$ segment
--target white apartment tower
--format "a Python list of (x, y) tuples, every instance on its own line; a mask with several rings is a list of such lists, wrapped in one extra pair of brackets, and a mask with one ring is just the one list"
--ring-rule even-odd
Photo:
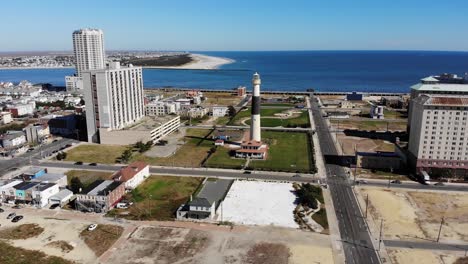
[(74, 53), (76, 60), (76, 66), (77, 76), (81, 77), (83, 71), (101, 69), (105, 68), (105, 58), (104, 43), (103, 34), (102, 30), (98, 29), (91, 29), (85, 28), (73, 32), (73, 45)]
[(82, 75), (83, 71), (101, 69), (105, 68), (105, 55), (103, 33), (101, 29), (91, 29), (85, 28), (73, 32), (73, 47), (76, 64), (76, 76), (66, 76), (65, 79), (66, 87), (67, 91), (75, 91), (83, 89)]
[(82, 73), (84, 89), (84, 97), (86, 105), (86, 116), (88, 139), (89, 142), (99, 143), (99, 129), (106, 129), (106, 131), (117, 130), (130, 126), (144, 117), (144, 99), (142, 73), (142, 68), (130, 66), (128, 67), (121, 67), (119, 62), (111, 62), (108, 68), (103, 69), (83, 71)]
[(412, 100), (411, 127), (408, 149), (411, 154), (411, 157), (418, 173), (426, 172), (430, 174), (436, 169), (454, 169), (459, 171), (468, 169), (468, 125), (468, 96), (464, 95), (455, 95), (423, 94)]

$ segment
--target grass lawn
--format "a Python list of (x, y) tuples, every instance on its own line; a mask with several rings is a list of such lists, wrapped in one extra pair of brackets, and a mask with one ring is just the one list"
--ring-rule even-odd
[(262, 102), (261, 107), (285, 107), (290, 108), (295, 106), (294, 104), (290, 103), (263, 103)]
[(394, 119), (407, 119), (407, 113), (405, 112), (397, 111), (393, 110), (389, 110), (385, 108), (384, 110), (384, 114), (385, 118)]
[(131, 161), (144, 161), (152, 165), (170, 166), (193, 167), (199, 167), (203, 161), (207, 156), (210, 148), (214, 146), (211, 138), (207, 139), (203, 139), (208, 135), (209, 135), (211, 130), (203, 129), (187, 129), (185, 138), (185, 144), (181, 147), (178, 150), (175, 154), (169, 157), (148, 157), (143, 154), (135, 153)]
[(84, 230), (80, 233), (80, 237), (84, 240), (85, 244), (94, 252), (96, 256), (100, 256), (106, 251), (119, 239), (123, 232), (124, 228), (120, 226), (112, 225), (105, 225), (99, 224), (96, 229), (92, 231)]
[(338, 120), (334, 119), (336, 120), (331, 120), (331, 122), (335, 127), (339, 127), (341, 129), (353, 129), (369, 131), (375, 130), (376, 131), (386, 131), (388, 126), (388, 131), (406, 131), (407, 121), (389, 122), (382, 120), (367, 120), (363, 121), (347, 120)]
[(324, 232), (328, 232), (328, 227), (329, 229), (328, 223), (326, 210), (324, 206), (322, 206), (322, 208), (316, 213), (312, 215), (312, 219), (322, 226), (325, 229)]
[[(308, 127), (309, 125), (309, 116), (307, 111), (304, 111), (297, 117), (285, 119), (276, 118), (262, 117), (261, 120), (261, 126), (264, 127), (276, 127), (280, 126), (287, 127)], [(250, 126), (250, 120), (247, 120), (245, 123)]]
[(230, 119), (230, 117), (226, 116), (222, 117), (218, 117), (216, 120), (216, 125), (226, 125)]
[(159, 176), (152, 176), (147, 179), (139, 186), (128, 195), (128, 199), (135, 203), (128, 209), (115, 209), (110, 212), (110, 215), (116, 215), (125, 218), (135, 220), (172, 220), (178, 207), (189, 199), (190, 195), (194, 192), (203, 180), (203, 178), (191, 177)]
[(111, 164), (117, 163), (116, 160), (120, 157), (127, 147), (127, 146), (106, 145), (98, 144), (83, 144), (85, 145), (80, 145), (68, 151), (67, 150), (67, 154), (66, 161), (81, 161), (85, 163), (90, 163), (94, 162), (98, 163)]
[(73, 264), (73, 262), (64, 259), (59, 257), (53, 256), (49, 256), (40, 251), (34, 250), (30, 250), (18, 247), (15, 247), (4, 241), (0, 241), (0, 263), (5, 264), (34, 264), (38, 263), (45, 264)]
[(70, 185), (71, 179), (74, 177), (78, 177), (83, 184), (85, 188), (95, 181), (100, 179), (105, 180), (110, 179), (112, 175), (112, 173), (108, 172), (97, 171), (77, 170), (71, 170), (66, 173), (68, 185)]
[[(251, 109), (250, 107), (245, 110), (243, 110), (239, 111), (233, 119), (229, 123), (229, 125), (241, 125), (240, 121), (244, 118), (252, 116), (251, 115)], [(286, 109), (269, 109), (261, 108), (260, 113), (262, 117), (266, 117), (268, 116), (273, 117), (274, 115), (275, 114), (283, 112)]]
[(221, 147), (217, 147), (217, 148), (216, 152), (212, 154), (205, 164), (208, 167), (220, 168), (241, 169), (245, 162), (245, 160), (243, 159), (235, 159), (231, 158), (230, 154), (230, 150), (227, 148)]
[(306, 173), (307, 172), (315, 172), (316, 168), (315, 165), (315, 161), (313, 157), (313, 152), (310, 148), (309, 136), (305, 133), (267, 131), (262, 132), (262, 140), (268, 144), (269, 144), (269, 148), (267, 160), (252, 160), (248, 167), (257, 170), (261, 170), (284, 171), (293, 172), (297, 171)]

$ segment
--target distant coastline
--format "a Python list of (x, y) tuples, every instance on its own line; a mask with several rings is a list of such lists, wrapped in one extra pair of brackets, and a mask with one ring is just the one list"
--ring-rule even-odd
[(228, 58), (211, 56), (199, 54), (190, 54), (192, 61), (186, 64), (178, 66), (145, 66), (142, 68), (149, 69), (174, 69), (197, 70), (213, 70), (217, 69), (223, 65), (228, 64), (234, 63), (236, 61)]
[(43, 66), (39, 67), (0, 67), (0, 70), (31, 70), (38, 69), (42, 70), (51, 69), (73, 69), (76, 67), (72, 66), (54, 67), (48, 67)]

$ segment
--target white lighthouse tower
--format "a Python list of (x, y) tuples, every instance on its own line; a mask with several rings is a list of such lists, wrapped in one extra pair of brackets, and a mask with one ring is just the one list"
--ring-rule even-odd
[(261, 81), (259, 73), (255, 73), (252, 80), (253, 88), (252, 104), (251, 113), (250, 141), (256, 141), (260, 142), (261, 140), (261, 125), (260, 106), (261, 102), (260, 91), (260, 87)]

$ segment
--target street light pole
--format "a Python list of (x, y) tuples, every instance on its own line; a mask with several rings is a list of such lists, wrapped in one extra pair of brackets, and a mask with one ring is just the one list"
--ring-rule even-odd
[(367, 220), (368, 210), (368, 204), (369, 200), (369, 196), (367, 193), (366, 198), (366, 204), (365, 217)]

